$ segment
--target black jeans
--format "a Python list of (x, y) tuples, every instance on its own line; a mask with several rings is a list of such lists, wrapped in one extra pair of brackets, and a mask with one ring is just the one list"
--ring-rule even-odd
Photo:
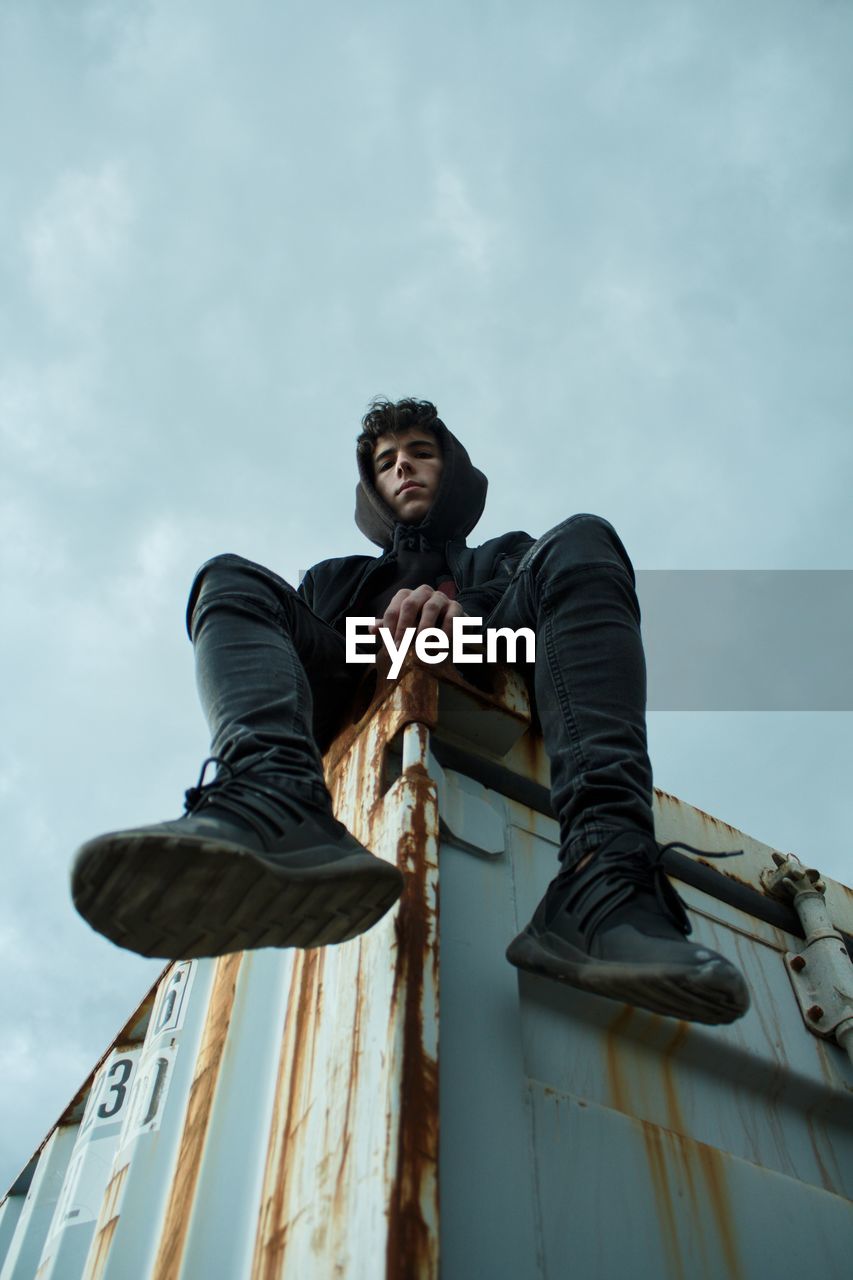
[[(632, 829), (653, 835), (651, 766), (647, 754), (645, 719), (646, 676), (633, 567), (612, 525), (597, 516), (574, 515), (538, 539), (522, 558), (499, 604), (485, 621), (487, 627), (533, 628), (538, 652), (531, 682), (552, 773), (552, 804), (561, 826), (561, 858), (569, 865), (593, 849), (614, 829)], [(345, 665), (345, 638), (316, 616), (287, 582), (265, 567), (235, 555), (221, 555), (202, 565), (193, 584), (187, 612), (188, 629), (195, 646), (198, 687), (212, 735), (211, 753), (231, 763), (262, 751), (275, 750), (265, 767), (287, 776), (288, 786), (313, 803), (328, 807), (320, 756), (339, 726), (341, 709), (350, 707), (365, 667)]]
[(573, 865), (614, 830), (631, 829), (653, 835), (651, 764), (648, 757), (645, 716), (646, 671), (633, 566), (613, 526), (598, 516), (578, 513), (544, 534), (524, 555), (501, 600), (486, 621), (487, 627), (531, 627), (536, 635), (536, 661), (533, 676), (534, 697), (551, 766), (552, 807), (560, 823), (561, 855), (564, 865)]

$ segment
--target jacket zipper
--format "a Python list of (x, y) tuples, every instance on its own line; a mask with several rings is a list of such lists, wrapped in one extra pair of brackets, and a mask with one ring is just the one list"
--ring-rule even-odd
[(461, 590), (457, 577), (457, 571), (459, 568), (459, 563), (451, 552), (455, 552), (455, 543), (448, 541), (445, 545), (445, 557), (451, 577), (457, 590)]
[[(351, 596), (344, 607), (338, 612), (332, 625), (336, 626), (339, 621), (347, 616), (349, 610), (357, 598), (361, 594), (372, 575), (385, 565), (394, 553), (390, 550), (372, 563), (356, 586)], [(446, 562), (452, 578), (457, 589), (461, 589), (457, 577), (459, 562), (456, 555), (457, 544), (448, 541), (445, 545), (444, 551)]]

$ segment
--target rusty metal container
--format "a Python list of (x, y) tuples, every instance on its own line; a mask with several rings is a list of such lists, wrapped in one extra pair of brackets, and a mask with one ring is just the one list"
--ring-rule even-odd
[[(680, 854), (668, 865), (693, 918), (695, 936), (738, 960), (752, 991), (753, 1009), (732, 1027), (710, 1028), (665, 1019), (520, 974), (504, 961), (505, 945), (526, 922), (556, 868), (557, 828), (548, 806), (548, 766), (521, 681), (507, 674), (478, 689), (454, 673), (409, 663), (395, 683), (378, 676), (370, 703), (327, 753), (327, 775), (339, 815), (377, 854), (400, 863), (408, 878), (402, 903), (365, 936), (337, 947), (263, 952), (169, 965), (0, 1204), (0, 1280), (279, 1278), (552, 1280), (564, 1276), (757, 1280), (848, 1275), (853, 1248), (853, 1065), (829, 1028), (810, 1023), (791, 981), (807, 943), (794, 908), (766, 889), (773, 850), (661, 792), (655, 797), (658, 838), (745, 852), (718, 865)], [(853, 930), (853, 894), (829, 881), (824, 897), (842, 946)]]

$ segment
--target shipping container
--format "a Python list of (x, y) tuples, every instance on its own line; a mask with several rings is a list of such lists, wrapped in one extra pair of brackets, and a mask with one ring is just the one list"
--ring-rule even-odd
[(673, 796), (655, 793), (658, 842), (679, 839), (709, 851), (744, 851), (720, 862), (671, 850), (666, 865), (690, 911), (695, 937), (734, 959), (748, 979), (753, 1005), (744, 1019), (724, 1028), (688, 1024), (585, 994), (511, 968), (503, 955), (557, 869), (558, 833), (548, 800), (548, 765), (523, 683), (514, 673), (493, 675), (488, 689), (412, 660), (396, 682), (379, 677), (363, 711), (340, 735), (325, 759), (337, 813), (363, 842), (406, 872), (406, 889), (399, 905), (365, 935), (336, 947), (237, 954), (214, 960), (171, 963), (104, 1055), (0, 1205), (0, 1280), (240, 1280), (399, 1280), (726, 1279), (843, 1280), (853, 1267), (853, 997), (851, 892)]

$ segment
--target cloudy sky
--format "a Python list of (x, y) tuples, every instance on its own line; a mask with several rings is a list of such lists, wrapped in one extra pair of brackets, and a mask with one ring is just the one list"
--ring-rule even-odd
[[(519, 527), (537, 535), (575, 510), (597, 511), (615, 523), (639, 570), (851, 570), (852, 49), (853, 9), (838, 0), (679, 1), (569, 0), (309, 4), (302, 0), (3, 0), (0, 13), (0, 412), (4, 707), (0, 786), (4, 880), (0, 903), (0, 1195), (27, 1159), (161, 966), (116, 950), (77, 919), (67, 895), (67, 867), (79, 842), (104, 830), (177, 816), (207, 746), (182, 616), (194, 568), (215, 552), (236, 550), (292, 578), (319, 558), (370, 549), (352, 525), (353, 436), (373, 394), (428, 396), (490, 478), (490, 499), (474, 540)], [(853, 729), (850, 712), (707, 710), (652, 713), (650, 738), (657, 785), (849, 882)]]

